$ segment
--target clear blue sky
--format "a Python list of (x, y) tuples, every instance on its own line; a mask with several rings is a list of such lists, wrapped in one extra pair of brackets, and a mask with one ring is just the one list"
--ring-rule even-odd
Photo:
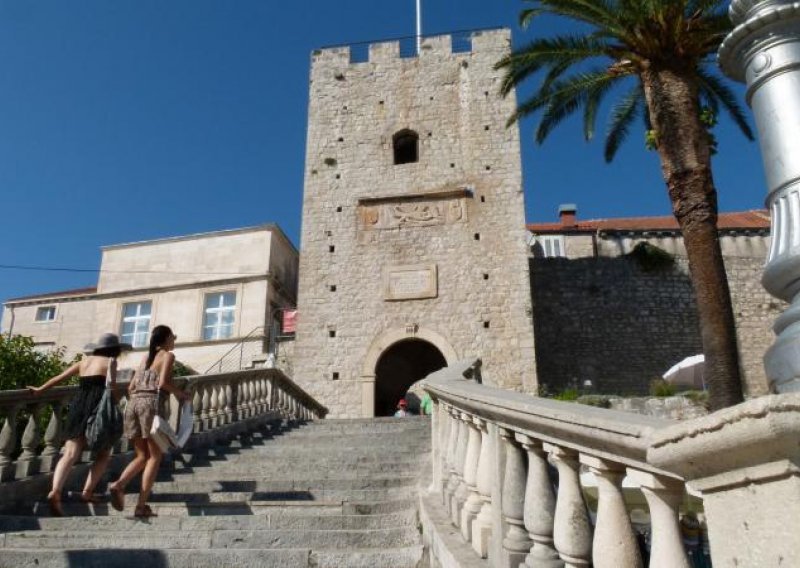
[[(14, 264), (98, 268), (100, 245), (277, 222), (297, 244), (300, 225), (310, 52), (317, 47), (414, 34), (414, 0), (360, 0), (280, 2), (276, 0), (0, 0), (0, 186), (3, 195), (0, 222), (0, 264)], [(581, 218), (670, 214), (656, 155), (643, 149), (643, 133), (637, 129), (611, 166), (603, 162), (601, 140), (586, 144), (575, 120), (560, 127), (542, 147), (533, 145), (531, 122), (522, 127), (524, 178), (528, 221), (554, 220), (559, 203), (576, 202)], [(765, 191), (758, 145), (747, 141), (724, 120), (717, 131), (721, 151), (714, 163), (722, 211), (762, 207)], [(517, 46), (536, 33), (564, 30), (547, 22), (524, 33), (515, 24), (521, 0), (423, 0), (424, 33), (499, 26), (511, 26)], [(0, 299), (95, 284), (97, 274), (53, 273), (0, 270)]]

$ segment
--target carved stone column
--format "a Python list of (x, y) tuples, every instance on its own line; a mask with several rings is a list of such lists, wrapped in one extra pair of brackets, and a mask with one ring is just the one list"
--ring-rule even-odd
[(492, 485), (492, 476), (494, 453), (494, 447), (488, 431), (488, 423), (484, 420), (475, 420), (480, 432), (481, 442), (478, 463), (476, 485), (481, 504), (479, 512), (472, 525), (472, 541), (473, 549), (483, 558), (487, 558), (489, 553), (489, 546), (492, 530), (492, 501), (491, 497)]
[(651, 525), (651, 547), (649, 568), (692, 568), (686, 556), (679, 527), (679, 509), (684, 493), (684, 482), (677, 480), (671, 479), (636, 470), (628, 469), (628, 477), (639, 485), (647, 501), (650, 513)]
[(52, 411), (44, 437), (44, 448), (41, 455), (41, 472), (48, 473), (53, 471), (57, 462), (62, 443), (61, 436), (61, 422), (62, 404), (59, 400), (52, 404)]
[(719, 50), (719, 61), (722, 69), (729, 77), (747, 84), (746, 100), (753, 110), (766, 174), (768, 195), (767, 201), (772, 221), (772, 241), (762, 282), (767, 292), (792, 304), (773, 324), (777, 339), (765, 356), (766, 375), (774, 392), (800, 392), (800, 133), (800, 19), (800, 4), (785, 0), (732, 0), (729, 12), (735, 28), (726, 38)]
[(457, 418), (456, 411), (453, 407), (448, 407), (447, 419), (450, 425), (447, 446), (445, 475), (448, 478), (443, 490), (443, 504), (449, 510), (450, 504), (457, 485), (456, 465), (455, 464), (458, 444), (459, 426), (459, 422)]
[(530, 550), (532, 545), (524, 526), (524, 505), (526, 498), (526, 471), (524, 450), (515, 442), (513, 431), (500, 429), (500, 436), (503, 442), (506, 457), (502, 496), (502, 514), (507, 527), (505, 537), (502, 542), (503, 546), (504, 566), (518, 568)]
[(468, 429), (468, 442), (464, 470), (464, 482), (466, 486), (466, 497), (461, 508), (460, 528), (463, 538), (469, 542), (472, 538), (472, 524), (481, 508), (481, 499), (477, 487), (477, 473), (481, 448), (481, 435), (477, 425), (478, 419), (467, 416), (466, 422)]
[(579, 467), (578, 454), (571, 450), (547, 444), (543, 447), (551, 456), (559, 474), (557, 499), (554, 522), (554, 544), (566, 568), (580, 568), (590, 566), (592, 549), (592, 530), (579, 479)]
[(625, 475), (625, 469), (622, 465), (586, 455), (580, 457), (581, 464), (587, 465), (597, 480), (598, 492), (598, 505), (592, 552), (593, 564), (595, 568), (642, 568), (643, 565), (635, 535), (632, 528), (620, 485)]
[(22, 452), (18, 458), (17, 465), (17, 478), (19, 479), (30, 476), (39, 472), (40, 461), (37, 455), (38, 448), (41, 437), (38, 421), (43, 406), (40, 402), (30, 407), (30, 412), (27, 424), (22, 436), (21, 443)]
[(12, 406), (7, 412), (4, 424), (0, 433), (0, 482), (9, 481), (14, 478), (15, 470), (15, 464), (12, 457), (16, 448), (16, 421), (20, 406)]
[(554, 527), (556, 508), (556, 500), (551, 479), (545, 451), (541, 442), (521, 434), (517, 434), (517, 440), (521, 442), (528, 456), (528, 470), (527, 483), (525, 491), (524, 518), (525, 526), (533, 543), (531, 550), (525, 559), (525, 566), (533, 568), (561, 568), (564, 564), (554, 546)]
[(467, 453), (469, 430), (467, 424), (468, 415), (457, 412), (458, 430), (459, 428), (455, 458), (455, 474), (456, 479), (454, 491), (450, 503), (451, 522), (456, 526), (459, 526), (461, 506), (466, 499), (467, 487), (464, 481), (465, 462)]

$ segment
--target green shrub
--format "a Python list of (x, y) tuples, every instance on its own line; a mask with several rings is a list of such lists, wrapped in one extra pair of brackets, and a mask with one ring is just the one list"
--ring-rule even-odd
[(660, 379), (654, 379), (650, 384), (650, 392), (651, 396), (660, 397), (667, 397), (675, 395), (677, 391), (676, 387), (663, 379), (659, 378)]
[(576, 401), (580, 395), (577, 389), (568, 388), (554, 394), (552, 398), (556, 400), (565, 401)]

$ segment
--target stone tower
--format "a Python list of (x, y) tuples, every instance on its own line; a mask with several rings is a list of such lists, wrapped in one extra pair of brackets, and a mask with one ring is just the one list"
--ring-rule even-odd
[(493, 66), (510, 48), (509, 30), (473, 32), (469, 49), (453, 53), (451, 35), (423, 39), (419, 56), (403, 57), (398, 41), (369, 45), (368, 61), (353, 62), (349, 46), (315, 51), (312, 57), (301, 249), (297, 333), (294, 348), (294, 379), (330, 409), (332, 417), (362, 417), (389, 413), (413, 382), (448, 363), (473, 355), (482, 358), (484, 382), (512, 389), (534, 390), (536, 383), (518, 128), (504, 126), (516, 105), (515, 96), (499, 97), (500, 75)]

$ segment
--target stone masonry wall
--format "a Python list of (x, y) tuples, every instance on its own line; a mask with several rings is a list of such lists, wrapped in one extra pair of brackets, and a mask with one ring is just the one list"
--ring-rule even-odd
[[(689, 279), (687, 260), (679, 256), (673, 268), (645, 273), (634, 259), (623, 256), (573, 259), (531, 259), (531, 279), (539, 382), (553, 392), (590, 379), (598, 392), (618, 394), (647, 394), (650, 382), (686, 356), (702, 352), (695, 300)], [(754, 395), (766, 393), (766, 380), (761, 359), (772, 340), (771, 323), (784, 306), (768, 295), (759, 284), (764, 260), (752, 258), (727, 258), (726, 264), (736, 321), (741, 364), (748, 394)]]
[[(500, 73), (492, 67), (509, 49), (510, 33), (503, 30), (474, 34), (471, 52), (451, 53), (450, 36), (425, 38), (420, 56), (401, 59), (396, 41), (370, 46), (369, 62), (351, 63), (348, 47), (319, 50), (312, 58), (300, 270), (298, 324), (294, 355), (294, 380), (331, 410), (331, 417), (371, 416), (376, 354), (404, 339), (422, 338), (434, 344), (449, 359), (482, 356), (486, 380), (509, 388), (535, 389), (536, 383), (526, 249), (518, 128), (504, 128), (515, 107), (515, 97), (499, 98)], [(392, 135), (408, 128), (419, 134), (419, 161), (395, 166), (393, 162)], [(409, 284), (417, 296), (413, 299), (387, 301), (387, 286), (401, 294)], [(401, 268), (411, 266), (410, 282), (396, 275)], [(421, 292), (419, 279), (428, 279), (429, 291)]]

